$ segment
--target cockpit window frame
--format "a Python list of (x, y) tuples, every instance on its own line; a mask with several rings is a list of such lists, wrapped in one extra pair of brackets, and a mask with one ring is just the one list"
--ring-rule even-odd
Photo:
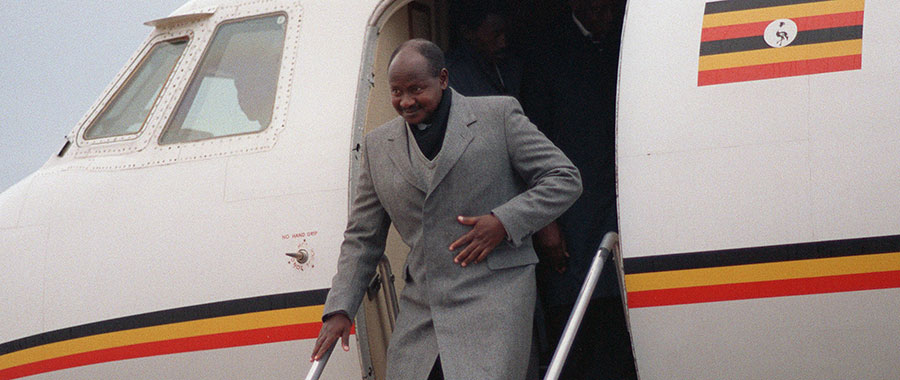
[[(146, 52), (134, 66), (127, 77), (123, 80), (114, 93), (109, 96), (104, 105), (85, 126), (81, 132), (81, 138), (87, 141), (105, 140), (104, 139), (119, 141), (115, 138), (131, 139), (135, 138), (145, 130), (146, 126), (164, 91), (169, 84), (178, 65), (184, 56), (186, 51), (190, 44), (191, 40), (190, 36), (184, 36), (180, 37), (170, 38), (147, 44)], [(135, 132), (95, 137), (87, 137), (88, 133), (96, 124), (100, 119), (119, 98), (132, 82), (151, 56), (156, 48), (165, 43), (171, 43), (178, 41), (184, 41), (185, 45), (178, 57), (165, 77), (162, 86), (158, 91), (154, 97), (151, 105), (143, 120), (139, 129)]]
[[(151, 120), (160, 110), (160, 100), (173, 90), (175, 74), (183, 65), (186, 58), (196, 42), (193, 33), (189, 30), (182, 30), (175, 32), (153, 33), (130, 60), (128, 65), (123, 68), (104, 92), (104, 96), (93, 106), (78, 124), (75, 144), (81, 148), (88, 147), (92, 153), (122, 152), (134, 150), (133, 147), (126, 147), (121, 144), (133, 145), (134, 141), (152, 132)], [(97, 121), (128, 85), (156, 47), (163, 42), (185, 40), (187, 44), (166, 78), (164, 85), (156, 95), (141, 127), (137, 132), (104, 137), (88, 138), (85, 134)], [(78, 156), (84, 156), (83, 150)]]
[[(286, 10), (275, 10), (275, 11), (239, 17), (227, 18), (220, 20), (215, 20), (215, 25), (205, 42), (205, 45), (193, 70), (180, 92), (172, 110), (167, 116), (159, 134), (156, 138), (156, 144), (161, 147), (166, 147), (207, 142), (211, 140), (216, 140), (234, 138), (239, 138), (243, 136), (263, 134), (273, 127), (277, 119), (276, 113), (279, 109), (279, 99), (283, 85), (282, 80), (284, 71), (287, 67), (286, 63), (288, 56), (289, 48), (288, 44), (291, 31), (290, 28), (293, 23), (289, 14)], [(175, 116), (185, 100), (189, 89), (194, 82), (201, 74), (200, 69), (208, 55), (218, 33), (223, 26), (239, 23), (248, 20), (266, 18), (280, 16), (285, 18), (285, 28), (275, 82), (275, 97), (269, 123), (259, 130), (216, 136), (193, 140), (164, 142), (163, 138), (172, 125)]]
[[(93, 161), (79, 161), (82, 168), (101, 171), (143, 168), (227, 156), (258, 153), (273, 149), (286, 127), (296, 80), (295, 66), (302, 38), (303, 6), (295, 0), (263, 0), (202, 9), (209, 17), (158, 24), (91, 108), (82, 118), (68, 136), (73, 143), (66, 158), (76, 160), (92, 157)], [(219, 25), (249, 18), (263, 17), (274, 14), (286, 15), (285, 34), (276, 84), (274, 107), (268, 127), (257, 131), (234, 135), (219, 136), (208, 139), (160, 145), (159, 141), (187, 90), (189, 85), (199, 68), (200, 59), (204, 55)], [(88, 140), (83, 138), (84, 130), (99, 114), (155, 43), (180, 37), (189, 37), (189, 42), (152, 110), (141, 132), (137, 134)]]

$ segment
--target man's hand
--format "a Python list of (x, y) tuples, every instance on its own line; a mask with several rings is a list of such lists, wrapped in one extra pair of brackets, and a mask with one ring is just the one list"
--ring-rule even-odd
[(501, 221), (493, 214), (472, 217), (462, 216), (457, 217), (458, 222), (464, 225), (468, 225), (473, 226), (472, 230), (460, 237), (449, 246), (449, 250), (453, 251), (458, 248), (465, 246), (465, 248), (454, 258), (454, 262), (464, 267), (473, 262), (478, 263), (484, 260), (487, 256), (506, 236), (506, 231)]
[(341, 340), (343, 351), (349, 351), (349, 336), (352, 324), (346, 314), (338, 313), (330, 316), (325, 320), (318, 336), (310, 361), (319, 360), (336, 342), (339, 337)]
[(569, 256), (561, 229), (558, 224), (554, 221), (537, 232), (534, 236), (534, 240), (538, 254), (542, 261), (546, 261), (553, 269), (559, 273), (564, 273), (567, 268), (567, 263)]

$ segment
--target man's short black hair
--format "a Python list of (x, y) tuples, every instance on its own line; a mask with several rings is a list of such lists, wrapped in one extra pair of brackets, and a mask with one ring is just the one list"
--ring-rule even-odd
[(389, 66), (392, 63), (396, 55), (402, 50), (408, 49), (413, 49), (425, 58), (429, 66), (429, 71), (432, 76), (436, 77), (440, 75), (440, 71), (445, 68), (445, 61), (443, 51), (434, 43), (428, 40), (420, 38), (417, 38), (406, 41), (396, 48), (391, 55), (389, 62)]

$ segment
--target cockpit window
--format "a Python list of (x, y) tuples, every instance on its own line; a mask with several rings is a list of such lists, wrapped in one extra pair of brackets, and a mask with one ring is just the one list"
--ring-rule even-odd
[(86, 130), (84, 134), (84, 139), (94, 139), (134, 134), (140, 131), (162, 89), (170, 76), (177, 61), (187, 46), (187, 39), (180, 39), (160, 42), (154, 45), (127, 82)]
[(217, 137), (257, 132), (265, 129), (271, 124), (284, 42), (286, 16), (282, 14), (272, 15), (229, 22), (219, 26), (190, 84), (160, 140), (160, 144), (168, 144), (194, 141)]

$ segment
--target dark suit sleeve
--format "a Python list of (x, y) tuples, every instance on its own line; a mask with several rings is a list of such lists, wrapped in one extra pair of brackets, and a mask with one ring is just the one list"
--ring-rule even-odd
[(357, 192), (350, 206), (349, 218), (340, 253), (337, 272), (332, 281), (332, 287), (328, 294), (323, 313), (327, 315), (341, 311), (346, 312), (352, 321), (364, 296), (369, 281), (374, 274), (377, 266), (383, 256), (388, 231), (391, 221), (376, 192), (370, 169), (368, 154), (368, 135), (363, 141), (361, 153), (362, 161), (356, 186)]
[(514, 169), (527, 185), (527, 190), (491, 211), (501, 220), (514, 246), (522, 244), (523, 240), (558, 217), (575, 202), (582, 190), (579, 171), (565, 155), (542, 134), (524, 115), (517, 101), (512, 98), (505, 98), (505, 132), (509, 159)]

